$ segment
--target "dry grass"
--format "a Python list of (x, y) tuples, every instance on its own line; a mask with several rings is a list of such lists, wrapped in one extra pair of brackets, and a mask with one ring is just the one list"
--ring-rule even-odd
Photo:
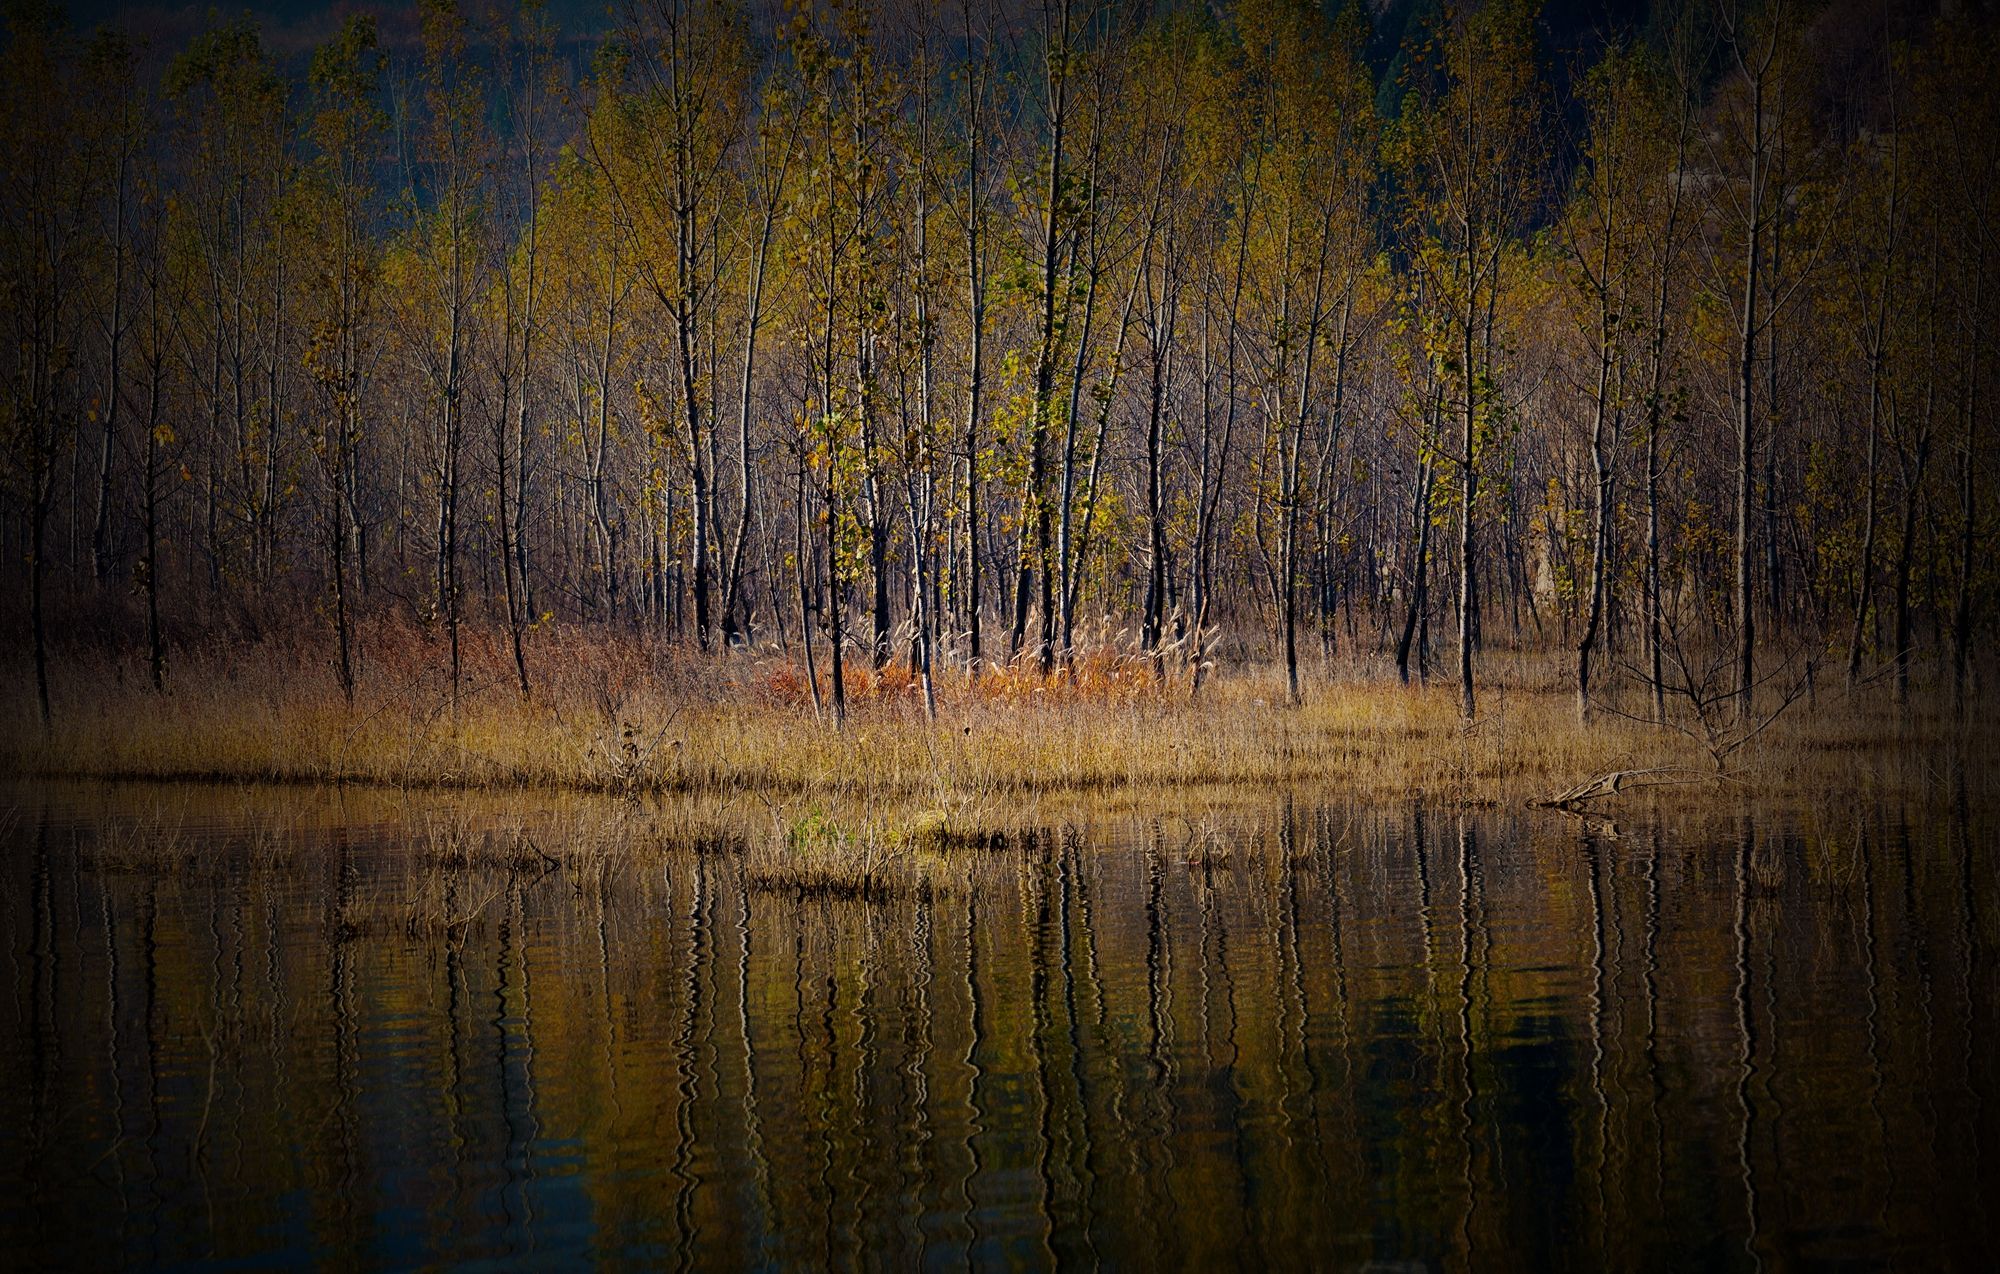
[[(1149, 661), (1098, 649), (1049, 681), (1017, 668), (942, 679), (938, 720), (927, 721), (915, 683), (899, 668), (852, 678), (846, 729), (816, 719), (800, 669), (777, 656), (700, 658), (625, 641), (538, 647), (536, 696), (520, 701), (492, 644), (476, 646), (457, 712), (434, 654), (419, 639), (381, 635), (362, 690), (350, 709), (323, 664), (270, 648), (218, 650), (181, 660), (169, 695), (155, 695), (131, 666), (65, 670), (54, 733), (43, 736), (22, 693), (6, 704), (0, 767), (20, 776), (378, 785), (393, 788), (534, 788), (555, 791), (857, 802), (886, 798), (955, 826), (990, 826), (993, 812), (1027, 795), (1202, 787), (1320, 787), (1376, 798), (1420, 797), (1475, 805), (1526, 802), (1611, 770), (1669, 770), (1713, 776), (1716, 764), (1695, 737), (1607, 714), (1583, 727), (1555, 660), (1526, 655), (1488, 657), (1480, 720), (1465, 726), (1448, 687), (1405, 688), (1369, 668), (1345, 668), (1315, 675), (1301, 707), (1286, 705), (1276, 670), (1242, 669), (1214, 676), (1195, 697), (1181, 676), (1160, 681)], [(1964, 781), (1983, 799), (1992, 785), (1991, 728), (1984, 716), (1894, 709), (1878, 689), (1802, 703), (1727, 761), (1727, 777), (1697, 783), (1777, 800), (1833, 792), (1919, 799)]]

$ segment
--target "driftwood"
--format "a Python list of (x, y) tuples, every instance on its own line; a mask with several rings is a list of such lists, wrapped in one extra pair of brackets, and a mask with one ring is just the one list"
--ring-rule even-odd
[(1551, 797), (1529, 800), (1530, 807), (1576, 810), (1588, 802), (1626, 790), (1641, 787), (1677, 785), (1719, 778), (1718, 774), (1686, 767), (1655, 767), (1655, 768), (1613, 771), (1585, 781)]

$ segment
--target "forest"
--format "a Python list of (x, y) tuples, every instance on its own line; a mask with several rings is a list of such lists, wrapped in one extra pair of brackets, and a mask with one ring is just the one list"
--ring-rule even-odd
[(27, 1268), (1342, 1268), (1380, 1270), (1987, 1268), (1999, 1180), (2000, 926), (2000, 437), (2000, 25), (1993, 0), (283, 0), (0, 4), (0, 1219), (0, 1249)]
[(590, 33), (564, 32), (541, 7), (425, 1), (411, 10), (344, 14), (314, 48), (273, 48), (252, 19), (217, 16), (176, 48), (27, 2), (10, 7), (0, 86), (0, 285), (10, 348), (0, 392), (0, 568), (23, 731), (107, 680), (190, 694), (193, 654), (285, 645), (351, 703), (408, 645), (450, 696), (535, 695), (579, 643), (778, 658), (817, 716), (842, 722), (855, 688), (894, 675), (935, 714), (938, 686), (1002, 675), (1053, 684), (1095, 657), (1196, 693), (1212, 669), (1276, 667), (1292, 700), (1337, 659), (1449, 688), (1467, 720), (1505, 652), (1538, 651), (1578, 710), (1748, 732), (1800, 695), (1830, 689), (1965, 704), (1995, 624), (1993, 369), (2000, 178), (1993, 22), (1983, 8), (1724, 0), (1558, 24), (1527, 0), (1401, 9), (1292, 0), (729, 4), (722, 0), (630, 0)]

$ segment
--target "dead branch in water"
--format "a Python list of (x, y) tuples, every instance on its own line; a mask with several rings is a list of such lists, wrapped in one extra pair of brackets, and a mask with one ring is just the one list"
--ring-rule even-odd
[(1613, 771), (1578, 784), (1552, 797), (1533, 799), (1528, 802), (1531, 807), (1575, 810), (1589, 801), (1639, 787), (1670, 786), (1721, 780), (1727, 775), (1693, 768), (1673, 766)]

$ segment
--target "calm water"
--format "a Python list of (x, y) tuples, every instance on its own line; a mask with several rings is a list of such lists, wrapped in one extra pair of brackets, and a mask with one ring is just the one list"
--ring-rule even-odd
[[(1405, 1268), (1986, 1268), (2000, 1195), (2000, 1068), (1994, 1064), (2000, 912), (1991, 824), (1959, 814), (1846, 809), (1775, 818), (1726, 810), (1593, 827), (1554, 815), (1272, 802), (1249, 810), (1106, 815), (1044, 827), (1004, 848), (950, 850), (916, 888), (870, 897), (805, 897), (760, 887), (740, 850), (664, 847), (642, 813), (539, 812), (505, 830), (417, 810), (288, 822), (284, 795), (263, 815), (113, 817), (27, 794), (0, 829), (7, 996), (0, 1008), (0, 1245), (24, 1264), (624, 1265), (1291, 1266)], [(528, 824), (538, 844), (602, 842), (554, 867), (522, 849)]]

